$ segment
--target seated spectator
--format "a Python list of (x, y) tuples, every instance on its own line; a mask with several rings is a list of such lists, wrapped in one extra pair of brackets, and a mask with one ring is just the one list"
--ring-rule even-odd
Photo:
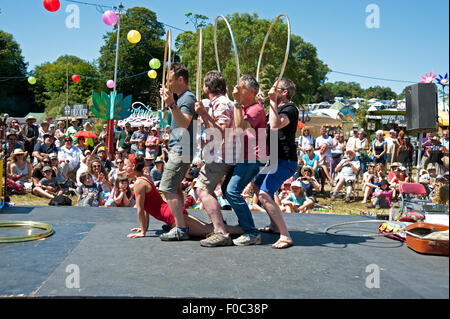
[(367, 207), (371, 208), (390, 208), (393, 196), (393, 190), (389, 188), (389, 182), (386, 180), (382, 180), (379, 187), (374, 191), (373, 196), (373, 203)]
[(137, 142), (137, 148), (135, 152), (135, 154), (141, 155), (141, 156), (145, 157), (146, 152), (145, 141), (143, 140), (139, 140), (141, 141)]
[(62, 183), (68, 178), (66, 177), (68, 176), (64, 175), (63, 170), (60, 166), (58, 161), (58, 157), (57, 153), (48, 154), (51, 161), (51, 167), (54, 171), (56, 176), (56, 179), (58, 183)]
[(7, 142), (3, 144), (2, 145), (2, 158), (9, 158), (15, 149), (19, 149), (24, 150), (23, 145), (19, 142), (18, 141), (18, 135), (15, 133), (9, 133), (7, 136)]
[(23, 146), (20, 148), (24, 149), (24, 144), (25, 140), (24, 135), (24, 131), (22, 127), (19, 123), (19, 121), (15, 119), (11, 119), (10, 124), (10, 125), (6, 130), (6, 136), (8, 136), (12, 133), (15, 133), (17, 137), (17, 142), (21, 144)]
[(390, 170), (387, 179), (390, 182), (395, 175), (398, 175), (397, 170), (401, 165), (399, 162), (395, 162), (390, 165)]
[(33, 164), (35, 165), (42, 160), (43, 157), (52, 153), (57, 153), (58, 151), (55, 145), (54, 144), (54, 136), (48, 133), (43, 135), (43, 142), (38, 142), (35, 146), (32, 155), (35, 159)]
[(107, 174), (103, 166), (102, 165), (101, 161), (96, 158), (89, 164), (88, 168), (88, 172), (92, 175), (93, 181), (99, 185), (104, 193), (108, 193), (110, 192), (112, 188), (112, 184), (110, 182), (107, 178)]
[(81, 157), (81, 151), (77, 147), (72, 145), (72, 137), (65, 137), (61, 146), (58, 151), (58, 158), (62, 171), (65, 176), (75, 176), (76, 172), (80, 165)]
[(25, 183), (29, 183), (31, 176), (31, 166), (26, 159), (28, 153), (24, 151), (17, 147), (11, 155), (12, 162), (10, 168), (10, 177), (16, 182), (25, 187)]
[(392, 195), (394, 199), (397, 198), (399, 190), (399, 187), (401, 183), (404, 183), (409, 181), (406, 171), (408, 170), (404, 167), (402, 166), (397, 169), (396, 174), (390, 183), (391, 186), (393, 191), (393, 195)]
[(345, 185), (347, 187), (345, 201), (348, 202), (350, 201), (350, 196), (353, 189), (353, 183), (356, 182), (360, 167), (360, 162), (355, 159), (355, 152), (351, 150), (346, 150), (345, 155), (341, 161), (337, 166), (335, 171), (338, 173), (338, 180), (335, 188), (332, 193), (331, 198), (333, 200), (335, 200), (337, 194), (341, 189)]
[[(148, 154), (147, 153), (144, 159), (144, 163), (145, 167), (149, 167), (151, 171), (153, 169), (154, 165), (154, 163), (155, 157), (152, 156)], [(160, 157), (161, 159), (163, 158), (161, 157)]]
[(54, 175), (54, 171), (50, 166), (46, 166), (42, 168), (42, 173), (44, 176), (39, 182), (41, 188), (45, 191), (50, 194), (54, 197), (58, 194), (62, 194), (62, 190), (58, 183), (57, 179)]
[(116, 159), (114, 167), (111, 170), (108, 175), (108, 180), (110, 181), (111, 185), (115, 185), (116, 179), (121, 176), (126, 175), (125, 167), (125, 163), (123, 159), (119, 158), (120, 159)]
[(161, 157), (158, 157), (155, 162), (155, 164), (153, 168), (150, 173), (150, 175), (153, 181), (154, 184), (158, 189), (160, 181), (161, 180), (164, 168), (164, 162)]
[(51, 162), (49, 157), (48, 156), (44, 156), (41, 160), (34, 168), (32, 172), (32, 193), (37, 196), (46, 198), (51, 199), (55, 196), (46, 191), (46, 188), (41, 187), (40, 180), (45, 177), (42, 171), (44, 167), (47, 167), (51, 169), (53, 177), (57, 177), (56, 176), (54, 172), (51, 168)]
[(128, 177), (124, 175), (117, 177), (113, 189), (111, 192), (110, 197), (106, 202), (105, 205), (107, 207), (133, 207), (135, 204), (135, 200), (133, 197), (133, 193), (130, 188)]
[(81, 136), (77, 138), (77, 142), (78, 142), (76, 146), (81, 151), (84, 153), (84, 151), (89, 149), (88, 145), (86, 143), (86, 139), (83, 137)]
[(312, 168), (314, 172), (314, 176), (317, 178), (318, 177), (319, 165), (319, 157), (318, 155), (314, 153), (314, 148), (311, 146), (306, 146), (304, 149), (305, 153), (302, 158), (304, 165), (304, 166), (308, 166)]
[(317, 198), (316, 200), (315, 192), (319, 191), (320, 189), (320, 185), (313, 175), (313, 170), (312, 168), (308, 166), (304, 166), (302, 169), (302, 175), (301, 177), (297, 179), (300, 183), (305, 192), (307, 198), (314, 202), (312, 203), (317, 203)]
[(77, 187), (77, 192), (79, 195), (77, 202), (77, 206), (87, 206), (94, 207), (103, 206), (103, 200), (101, 194), (102, 190), (100, 185), (94, 182), (93, 177), (89, 172), (85, 172), (80, 175), (81, 186)]
[(368, 171), (363, 174), (362, 186), (363, 198), (362, 202), (360, 203), (367, 203), (369, 196), (371, 196), (376, 188), (380, 185), (377, 180), (375, 176), (375, 164), (371, 163), (368, 167)]
[(110, 172), (113, 165), (111, 161), (108, 157), (108, 155), (107, 148), (104, 146), (99, 146), (96, 153), (98, 159), (99, 159), (107, 174), (108, 173)]
[(282, 201), (282, 203), (287, 213), (306, 213), (308, 209), (314, 205), (313, 201), (307, 198), (304, 190), (299, 181), (294, 181), (291, 185), (291, 190), (287, 198)]

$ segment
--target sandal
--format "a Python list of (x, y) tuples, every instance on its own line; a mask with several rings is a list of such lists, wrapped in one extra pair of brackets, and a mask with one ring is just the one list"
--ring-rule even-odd
[(258, 228), (258, 230), (263, 233), (275, 234), (279, 235), (279, 232), (274, 230), (269, 226), (264, 226), (266, 227)]
[[(279, 240), (271, 246), (273, 247), (271, 248), (276, 249), (285, 249), (293, 246), (293, 242), (291, 240), (291, 242), (283, 240)], [(275, 247), (277, 246), (274, 246), (278, 244), (285, 244), (280, 247)]]

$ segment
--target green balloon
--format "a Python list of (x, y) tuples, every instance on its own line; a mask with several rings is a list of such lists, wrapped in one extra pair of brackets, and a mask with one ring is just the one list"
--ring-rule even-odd
[(28, 79), (29, 84), (34, 85), (36, 82), (36, 78), (32, 76), (31, 75)]
[(156, 58), (154, 58), (150, 60), (149, 64), (152, 69), (158, 69), (161, 65), (160, 60)]

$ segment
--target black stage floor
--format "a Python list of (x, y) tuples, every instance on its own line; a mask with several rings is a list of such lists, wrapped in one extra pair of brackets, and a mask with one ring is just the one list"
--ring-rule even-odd
[[(311, 214), (288, 214), (284, 215), (295, 243), (294, 247), (283, 250), (272, 249), (270, 245), (278, 238), (274, 235), (263, 234), (263, 245), (242, 247), (203, 248), (199, 244), (199, 239), (181, 242), (163, 242), (158, 238), (162, 223), (151, 218), (147, 238), (131, 239), (126, 237), (132, 227), (137, 227), (136, 210), (123, 208), (33, 207), (21, 206), (0, 211), (0, 220), (29, 220), (47, 223), (53, 226), (55, 233), (46, 239), (20, 243), (0, 244), (0, 296), (62, 297), (73, 296), (105, 297), (208, 298), (280, 299), (331, 298), (335, 299), (356, 298), (384, 299), (449, 298), (449, 257), (423, 255), (416, 253), (400, 242), (385, 237), (333, 236), (323, 233), (324, 228), (333, 224), (369, 219), (365, 217)], [(357, 235), (377, 232), (378, 223), (348, 226), (340, 229), (340, 233)], [(255, 224), (259, 227), (267, 225), (269, 219), (265, 213), (254, 213)], [(225, 211), (223, 216), (229, 225), (237, 224), (237, 220), (233, 212)], [(193, 214), (206, 221), (206, 213), (193, 209)]]

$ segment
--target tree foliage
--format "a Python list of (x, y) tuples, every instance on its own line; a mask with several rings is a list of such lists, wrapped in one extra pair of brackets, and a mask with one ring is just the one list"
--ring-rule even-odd
[(392, 91), (389, 87), (382, 87), (380, 86), (370, 87), (366, 89), (361, 88), (360, 84), (355, 82), (348, 82), (338, 81), (333, 83), (329, 82), (325, 83), (319, 87), (317, 91), (316, 102), (328, 101), (332, 100), (336, 97), (349, 98), (355, 98), (357, 97), (362, 98), (369, 99), (373, 98), (383, 100), (397, 99), (399, 98), (396, 93)]
[(36, 106), (33, 95), (26, 80), (28, 63), (26, 63), (19, 45), (14, 39), (12, 35), (0, 30), (0, 77), (15, 77), (17, 78), (5, 79), (0, 79), (0, 113), (7, 113), (13, 116), (22, 116), (36, 109)]
[[(126, 96), (131, 94), (134, 101), (139, 101), (151, 105), (155, 105), (159, 99), (159, 86), (158, 82), (162, 77), (162, 66), (157, 72), (159, 77), (153, 80), (148, 77), (146, 72), (150, 70), (149, 61), (153, 58), (158, 58), (162, 63), (163, 59), (165, 40), (161, 39), (165, 32), (163, 24), (157, 21), (156, 13), (148, 9), (139, 7), (135, 7), (127, 10), (125, 14), (121, 17), (120, 24), (118, 71), (117, 76), (119, 80), (116, 84), (116, 90), (122, 93)], [(100, 51), (101, 55), (98, 61), (99, 66), (99, 70), (103, 76), (108, 78), (113, 79), (114, 75), (114, 68), (116, 52), (117, 30), (118, 24), (116, 24), (113, 32), (108, 32), (104, 37), (105, 42)], [(132, 30), (138, 30), (141, 35), (141, 41), (135, 44), (130, 43), (127, 39), (127, 33)], [(130, 78), (126, 78), (141, 73), (143, 74)]]
[[(307, 103), (312, 100), (317, 89), (324, 81), (328, 68), (322, 61), (318, 59), (316, 49), (312, 44), (304, 42), (302, 38), (296, 35), (291, 35), (291, 44), (284, 76), (293, 80), (298, 86), (293, 100), (298, 104)], [(257, 66), (261, 48), (266, 34), (272, 22), (264, 19), (259, 19), (257, 14), (250, 15), (246, 13), (241, 15), (235, 13), (226, 17), (230, 24), (236, 44), (239, 58), (240, 75), (248, 73), (256, 76)], [(287, 24), (278, 21), (274, 26), (265, 47), (260, 69), (260, 85), (266, 93), (278, 77), (284, 60), (287, 37)], [(236, 66), (234, 49), (229, 31), (224, 21), (220, 19), (217, 25), (217, 47), (220, 69), (226, 78), (229, 92), (237, 82)], [(181, 62), (186, 65), (190, 73), (190, 87), (195, 87), (195, 76), (197, 68), (198, 38), (199, 31), (181, 33), (176, 40), (177, 53), (181, 56)], [(214, 42), (214, 25), (207, 25), (203, 31), (202, 70), (202, 78), (207, 71), (218, 69), (215, 57)]]
[[(63, 109), (66, 102), (66, 87), (68, 82), (68, 104), (85, 104), (93, 91), (104, 85), (103, 80), (98, 80), (100, 75), (94, 63), (90, 63), (75, 56), (66, 55), (59, 57), (54, 63), (47, 62), (35, 67), (34, 75), (37, 79), (37, 83), (32, 86), (38, 104), (45, 108), (46, 113), (55, 116), (59, 116), (63, 115)], [(73, 82), (71, 78), (73, 74), (77, 74), (82, 75), (77, 83)], [(69, 76), (67, 81), (67, 72)]]

